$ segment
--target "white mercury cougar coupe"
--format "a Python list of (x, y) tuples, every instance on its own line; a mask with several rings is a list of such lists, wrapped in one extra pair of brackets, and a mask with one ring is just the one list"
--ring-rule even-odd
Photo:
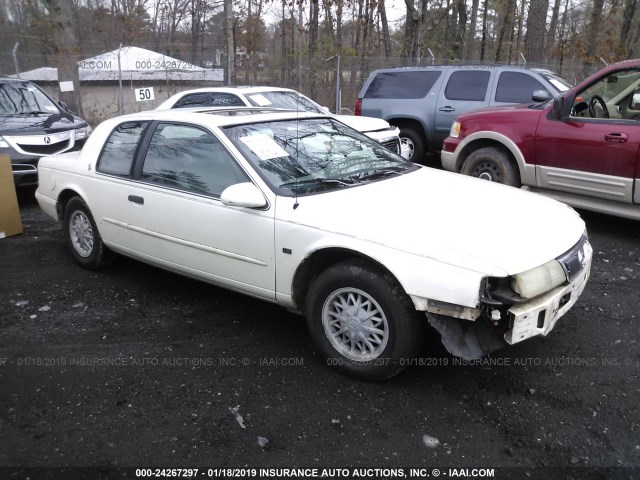
[[(81, 151), (41, 159), (37, 199), (44, 212), (61, 221), (70, 251), (79, 265), (92, 270), (107, 265), (118, 253), (187, 276), (262, 299), (305, 314), (311, 336), (328, 364), (349, 375), (367, 379), (384, 379), (402, 371), (419, 348), (427, 321), (437, 330), (451, 353), (471, 360), (503, 346), (548, 333), (581, 295), (589, 275), (592, 253), (583, 222), (571, 208), (550, 199), (497, 184), (413, 164), (328, 115), (288, 112), (227, 116), (171, 110), (145, 112), (104, 121), (94, 132)], [(501, 228), (487, 218), (496, 210), (509, 224)]]

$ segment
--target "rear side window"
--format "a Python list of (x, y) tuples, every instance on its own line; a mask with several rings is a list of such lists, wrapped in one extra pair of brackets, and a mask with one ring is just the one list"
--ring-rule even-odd
[(100, 172), (115, 175), (129, 176), (138, 144), (148, 122), (126, 122), (116, 127), (107, 140), (98, 160), (97, 169)]
[(538, 80), (527, 74), (519, 72), (504, 72), (500, 74), (495, 97), (495, 102), (522, 103), (532, 103), (533, 92), (537, 90), (547, 90)]
[(486, 98), (486, 94), (490, 76), (490, 71), (465, 71), (452, 72), (445, 90), (445, 97), (450, 100), (482, 101)]
[(372, 81), (363, 98), (413, 99), (424, 98), (429, 92), (442, 72), (435, 70), (427, 71), (414, 71), (382, 72), (378, 73)]
[(245, 103), (237, 96), (229, 93), (203, 92), (185, 95), (171, 108), (183, 108), (205, 106), (203, 107), (214, 106), (245, 106)]

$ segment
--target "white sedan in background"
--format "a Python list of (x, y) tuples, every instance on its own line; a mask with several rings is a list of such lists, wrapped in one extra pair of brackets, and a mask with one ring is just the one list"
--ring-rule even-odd
[(242, 86), (240, 87), (212, 87), (188, 90), (175, 94), (160, 105), (156, 110), (199, 107), (236, 107), (243, 106), (277, 108), (329, 115), (374, 139), (396, 153), (400, 153), (403, 157), (408, 158), (410, 152), (401, 150), (399, 134), (400, 130), (383, 119), (364, 116), (342, 115), (332, 115), (328, 108), (320, 105), (296, 90), (285, 88), (265, 86)]
[[(465, 358), (476, 358), (508, 344), (549, 333), (582, 293), (589, 275), (592, 253), (582, 220), (571, 208), (546, 198), (493, 183), (415, 165), (329, 116), (295, 112), (224, 116), (175, 110), (146, 112), (110, 119), (97, 127), (82, 151), (41, 159), (37, 199), (44, 212), (61, 221), (71, 254), (80, 265), (91, 270), (108, 265), (117, 253), (181, 274), (258, 298), (305, 314), (310, 334), (319, 352), (337, 369), (360, 379), (388, 379), (405, 367), (420, 346), (427, 321), (438, 330), (448, 351)], [(496, 208), (509, 223), (502, 229), (486, 216)]]

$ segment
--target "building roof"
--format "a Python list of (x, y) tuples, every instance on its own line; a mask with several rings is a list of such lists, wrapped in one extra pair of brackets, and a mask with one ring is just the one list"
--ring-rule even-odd
[[(152, 51), (137, 47), (122, 47), (124, 48), (79, 61), (79, 78), (81, 82), (102, 81), (118, 81), (120, 69), (123, 81), (167, 81), (196, 81), (200, 80), (217, 81), (223, 81), (223, 70), (204, 68)], [(53, 82), (58, 81), (57, 67), (40, 67), (20, 74), (21, 79), (46, 82)]]

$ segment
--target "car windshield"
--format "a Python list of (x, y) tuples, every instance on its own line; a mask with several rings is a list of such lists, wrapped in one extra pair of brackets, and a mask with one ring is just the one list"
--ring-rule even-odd
[(41, 91), (34, 85), (29, 83), (15, 82), (7, 82), (5, 83), (0, 83), (0, 116), (29, 115), (35, 115), (44, 114), (48, 115), (60, 113), (58, 107)]
[(224, 128), (224, 133), (254, 166), (277, 193), (287, 196), (309, 194), (355, 186), (414, 170), (419, 167), (388, 150), (383, 146), (354, 130), (330, 118), (317, 118), (246, 124)]
[(259, 93), (246, 95), (249, 101), (253, 106), (263, 107), (282, 108), (292, 110), (297, 110), (323, 114), (328, 113), (322, 107), (306, 97), (296, 92), (288, 91), (269, 91)]

